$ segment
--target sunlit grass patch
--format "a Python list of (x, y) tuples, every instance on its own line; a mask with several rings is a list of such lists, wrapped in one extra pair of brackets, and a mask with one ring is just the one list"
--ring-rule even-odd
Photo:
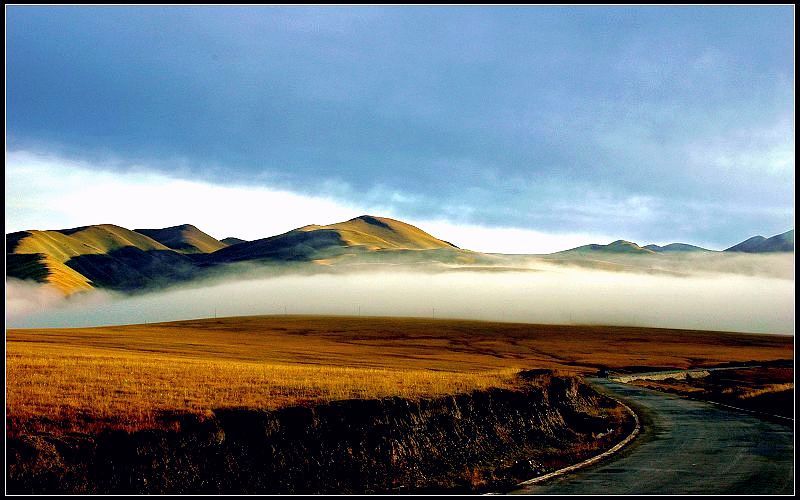
[(18, 418), (33, 417), (67, 421), (77, 415), (96, 420), (133, 425), (138, 422), (149, 422), (158, 411), (180, 411), (200, 413), (219, 408), (273, 409), (289, 405), (315, 403), (354, 398), (379, 398), (393, 396), (412, 398), (469, 392), (494, 387), (513, 387), (517, 369), (503, 369), (466, 373), (413, 369), (409, 370), (290, 364), (187, 358), (156, 355), (122, 353), (115, 355), (48, 352), (45, 356), (29, 346), (17, 346), (7, 357), (8, 384), (7, 391), (7, 412)]

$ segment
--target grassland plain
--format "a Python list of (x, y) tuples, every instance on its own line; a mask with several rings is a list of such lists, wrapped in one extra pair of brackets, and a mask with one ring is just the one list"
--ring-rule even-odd
[(603, 369), (628, 370), (706, 366), (731, 363), (793, 359), (792, 337), (711, 332), (592, 326), (561, 326), (402, 318), (294, 316), (264, 316), (181, 321), (156, 324), (64, 329), (11, 329), (6, 332), (7, 392), (7, 480), (11, 491), (33, 493), (322, 493), (488, 491), (579, 461), (613, 445), (631, 430), (632, 420), (619, 404), (593, 391), (577, 377)]
[(563, 374), (595, 373), (598, 369), (629, 370), (666, 367), (685, 368), (751, 361), (792, 360), (792, 337), (624, 327), (539, 325), (447, 320), (352, 317), (266, 316), (194, 320), (155, 324), (66, 329), (7, 330), (7, 414), (12, 423), (33, 418), (59, 425), (108, 425), (135, 428), (151, 425), (157, 411), (186, 411), (199, 414), (223, 407), (267, 409), (353, 398), (365, 399), (395, 396), (410, 398), (462, 393), (494, 387), (509, 388), (515, 384), (515, 373), (524, 369), (550, 369)]

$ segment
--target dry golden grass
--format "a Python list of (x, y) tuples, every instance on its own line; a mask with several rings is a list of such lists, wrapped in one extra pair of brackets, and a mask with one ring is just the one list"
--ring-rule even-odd
[(345, 399), (396, 396), (411, 398), (459, 393), (492, 387), (511, 387), (514, 383), (516, 370), (510, 369), (473, 373), (279, 364), (207, 358), (194, 358), (126, 353), (111, 355), (67, 346), (47, 347), (25, 345), (16, 347), (7, 356), (7, 413), (19, 418), (40, 417), (56, 420), (69, 420), (77, 416), (135, 426), (152, 421), (154, 414), (160, 411), (186, 411), (200, 414), (216, 408), (244, 408), (273, 409), (283, 406)]
[(42, 253), (60, 262), (65, 262), (74, 256), (94, 254), (106, 254), (113, 250), (131, 246), (144, 250), (169, 250), (166, 246), (146, 236), (121, 227), (109, 224), (102, 224), (86, 227), (67, 234), (62, 232), (49, 230), (45, 231), (34, 230), (28, 231), (29, 235), (20, 240), (13, 252), (19, 254)]
[(437, 238), (414, 226), (394, 219), (364, 215), (344, 222), (323, 226), (313, 225), (301, 227), (300, 231), (329, 230), (337, 231), (344, 241), (350, 246), (363, 246), (373, 249), (422, 249), (453, 248), (449, 244)]
[(787, 391), (791, 391), (794, 387), (794, 383), (780, 383), (776, 384), (769, 384), (756, 389), (748, 389), (737, 394), (740, 399), (748, 399), (768, 394), (772, 394)]
[(283, 316), (230, 318), (143, 325), (71, 329), (7, 330), (7, 412), (12, 419), (40, 418), (75, 421), (77, 416), (128, 426), (147, 425), (158, 411), (188, 411), (200, 414), (225, 406), (270, 409), (288, 405), (352, 398), (400, 396), (409, 398), (468, 392), (475, 389), (514, 386), (514, 373), (523, 368), (547, 368), (574, 373), (592, 373), (600, 366), (615, 368), (637, 366), (688, 368), (734, 361), (793, 359), (792, 337), (635, 328), (555, 326), (419, 319)]
[(794, 370), (785, 363), (777, 363), (733, 370), (716, 371), (705, 377), (692, 379), (651, 381), (645, 380), (634, 381), (634, 384), (652, 389), (686, 395), (700, 399), (715, 401), (764, 413), (793, 417), (794, 413)]
[(66, 263), (72, 258), (85, 255), (99, 255), (127, 247), (134, 247), (144, 250), (169, 250), (166, 246), (146, 236), (121, 227), (109, 224), (84, 227), (68, 234), (58, 231), (43, 231), (35, 230), (27, 231), (28, 235), (21, 239), (13, 250), (14, 254), (42, 254), (41, 266), (48, 272), (46, 282), (66, 295), (91, 289), (90, 280), (70, 267)]

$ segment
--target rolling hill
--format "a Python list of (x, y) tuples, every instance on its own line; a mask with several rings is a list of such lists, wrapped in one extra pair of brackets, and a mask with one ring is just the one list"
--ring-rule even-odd
[(247, 240), (242, 239), (234, 237), (227, 237), (220, 240), (219, 241), (229, 246), (232, 245), (246, 242)]
[(131, 289), (145, 286), (149, 282), (185, 274), (191, 265), (187, 258), (145, 235), (111, 224), (102, 224), (61, 230), (33, 230), (9, 234), (6, 238), (8, 267), (6, 272), (7, 276), (51, 284), (64, 293), (69, 294), (95, 287), (105, 287), (119, 289)]
[(218, 251), (209, 256), (213, 262), (236, 262), (248, 260), (267, 260), (302, 261), (328, 259), (348, 255), (387, 251), (460, 250), (454, 245), (439, 239), (414, 226), (392, 219), (365, 215), (343, 222), (324, 226), (316, 225), (308, 225), (277, 236), (241, 243)]
[(210, 253), (228, 246), (228, 244), (218, 240), (203, 232), (194, 226), (189, 224), (182, 225), (159, 229), (136, 229), (135, 232), (145, 235), (173, 250), (187, 254), (206, 253)]
[(727, 252), (763, 253), (782, 252), (794, 252), (794, 230), (792, 229), (784, 233), (768, 238), (759, 235), (750, 238), (725, 250)]
[(7, 252), (23, 254), (44, 253), (61, 261), (65, 261), (72, 257), (90, 254), (104, 254), (126, 247), (134, 247), (144, 251), (153, 250), (169, 250), (166, 246), (142, 234), (111, 224), (101, 224), (70, 229), (41, 231), (35, 230), (13, 233), (7, 236)]
[(655, 253), (701, 252), (714, 252), (712, 250), (684, 243), (673, 243), (662, 246), (652, 244), (641, 246), (635, 243), (624, 240), (618, 240), (607, 245), (593, 244), (587, 245), (556, 253), (561, 254), (569, 253), (578, 254), (592, 254), (596, 253), (607, 254), (624, 254), (651, 255)]
[[(68, 295), (93, 288), (132, 291), (170, 285), (204, 276), (236, 263), (251, 262), (273, 265), (297, 264), (317, 266), (378, 265), (453, 265), (514, 266), (513, 256), (487, 254), (461, 249), (412, 225), (388, 218), (363, 215), (343, 222), (327, 225), (307, 225), (279, 235), (252, 241), (230, 238), (220, 241), (189, 224), (159, 229), (130, 230), (116, 225), (106, 224), (59, 230), (29, 230), (6, 235), (6, 276), (49, 284)], [(689, 244), (649, 245), (642, 247), (630, 241), (618, 240), (607, 245), (590, 244), (545, 256), (548, 260), (611, 270), (629, 269), (630, 256), (658, 256), (662, 254), (693, 252), (715, 253)], [(794, 247), (794, 230), (767, 239), (757, 236), (730, 248), (727, 252), (771, 252), (792, 251)]]
[(656, 252), (661, 253), (686, 252), (712, 252), (712, 250), (684, 243), (672, 243), (663, 246), (655, 245), (656, 244), (645, 245), (643, 248)]
[(618, 240), (606, 245), (596, 244), (590, 244), (559, 252), (555, 254), (586, 254), (599, 253), (622, 254), (629, 254), (650, 255), (656, 253), (654, 250), (642, 247), (635, 243), (623, 240)]
[(45, 254), (38, 253), (30, 254), (7, 254), (6, 259), (6, 275), (15, 278), (50, 284), (66, 295), (81, 291), (92, 289), (91, 283), (87, 278), (63, 263)]
[(329, 230), (337, 231), (348, 245), (362, 245), (374, 249), (391, 249), (424, 250), (443, 248), (458, 248), (452, 244), (434, 237), (419, 228), (403, 222), (387, 218), (364, 215), (345, 222), (324, 226), (306, 226), (300, 229), (304, 231)]
[(67, 295), (97, 287), (128, 291), (168, 285), (202, 276), (214, 268), (242, 261), (268, 261), (272, 263), (297, 263), (328, 264), (340, 257), (352, 257), (373, 263), (388, 261), (411, 262), (471, 262), (473, 252), (462, 250), (411, 225), (392, 219), (364, 215), (347, 221), (326, 226), (309, 225), (273, 237), (252, 241), (237, 240), (235, 244), (219, 241), (189, 224), (159, 229), (138, 229), (134, 231), (110, 224), (95, 225), (63, 230), (25, 231), (6, 235), (8, 277), (51, 284)]

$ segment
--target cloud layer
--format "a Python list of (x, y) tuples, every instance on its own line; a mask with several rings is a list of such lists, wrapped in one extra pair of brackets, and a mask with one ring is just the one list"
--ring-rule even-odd
[(486, 227), (509, 227), (548, 233), (614, 233), (618, 238), (659, 243), (679, 241), (720, 248), (755, 234), (777, 234), (792, 227), (794, 211), (794, 92), (793, 11), (791, 6), (611, 7), (406, 8), (222, 7), (9, 7), (7, 24), (8, 150), (53, 152), (123, 172), (140, 163), (178, 178), (235, 186), (259, 186), (370, 207), (392, 206), (400, 218)]
[(790, 255), (784, 255), (782, 267), (753, 256), (746, 266), (739, 259), (737, 266), (747, 267), (747, 274), (732, 273), (730, 268), (720, 271), (699, 271), (677, 276), (662, 273), (610, 272), (565, 266), (555, 266), (540, 262), (523, 271), (475, 271), (425, 272), (410, 270), (271, 276), (268, 271), (245, 273), (250, 278), (238, 277), (162, 292), (130, 297), (106, 294), (78, 297), (55, 304), (44, 289), (37, 289), (12, 281), (7, 286), (7, 310), (9, 327), (53, 327), (156, 322), (202, 317), (264, 314), (312, 314), (412, 316), (562, 324), (601, 324), (776, 333), (792, 333), (794, 321), (794, 285)]
[[(264, 186), (217, 184), (201, 180), (188, 180), (160, 173), (139, 164), (121, 173), (112, 167), (34, 153), (14, 152), (6, 155), (6, 231), (37, 229), (60, 229), (94, 224), (111, 223), (129, 228), (158, 228), (190, 223), (220, 239), (231, 236), (251, 240), (275, 235), (309, 224), (328, 224), (343, 221), (366, 213), (399, 218), (397, 206), (389, 194), (382, 203), (372, 204), (357, 198), (347, 202), (320, 195), (308, 195)], [(602, 234), (547, 233), (510, 227), (491, 227), (455, 223), (445, 220), (401, 219), (461, 247), (477, 251), (511, 253), (547, 253), (599, 241), (608, 242), (613, 238)]]

